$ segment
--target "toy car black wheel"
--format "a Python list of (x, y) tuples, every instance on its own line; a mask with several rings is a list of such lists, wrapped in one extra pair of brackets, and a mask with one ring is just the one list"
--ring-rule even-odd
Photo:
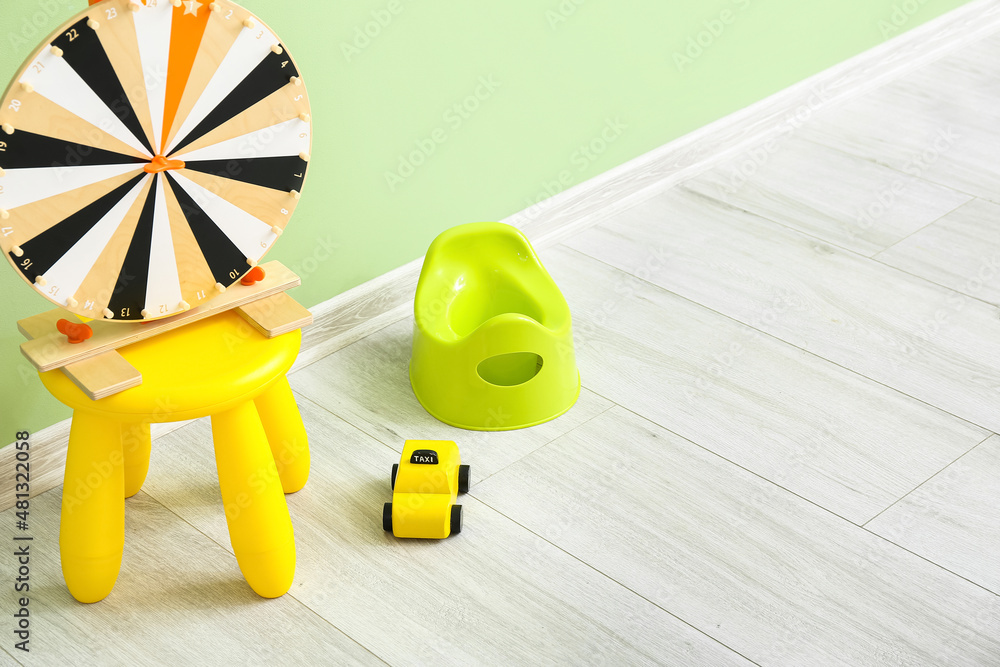
[(468, 493), (470, 486), (471, 469), (469, 465), (462, 465), (459, 467), (458, 488), (459, 493)]
[(451, 509), (451, 534), (454, 535), (458, 534), (462, 531), (463, 517), (463, 513), (462, 506), (458, 505), (453, 505)]
[(392, 503), (384, 503), (383, 516), (383, 526), (384, 530), (388, 532), (392, 532), (393, 528), (392, 523)]
[(394, 490), (399, 464), (397, 463), (392, 465), (391, 480), (391, 488)]

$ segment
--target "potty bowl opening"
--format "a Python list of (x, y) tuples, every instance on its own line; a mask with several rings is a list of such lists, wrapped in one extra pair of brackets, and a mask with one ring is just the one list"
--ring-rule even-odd
[(523, 384), (535, 377), (541, 370), (544, 362), (541, 356), (528, 352), (522, 352), (498, 355), (487, 359), (481, 362), (477, 369), (478, 374), (484, 381), (497, 386), (515, 386)]

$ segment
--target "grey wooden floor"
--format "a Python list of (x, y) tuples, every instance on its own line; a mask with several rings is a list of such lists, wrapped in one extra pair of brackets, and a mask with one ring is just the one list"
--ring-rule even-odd
[[(434, 421), (415, 401), (407, 381), (410, 321), (393, 325), (291, 376), (312, 441), (314, 469), (307, 488), (289, 498), (300, 560), (293, 590), (281, 600), (261, 601), (243, 583), (231, 552), (215, 477), (209, 424), (197, 421), (157, 441), (146, 489), (127, 503), (125, 565), (114, 593), (102, 604), (79, 606), (64, 589), (58, 563), (59, 489), (33, 500), (32, 653), (15, 655), (22, 664), (331, 664), (1000, 665), (1000, 368), (1000, 37), (994, 37), (853, 101), (824, 111), (780, 140), (621, 213), (541, 255), (572, 307), (584, 390), (577, 407), (555, 422), (519, 432), (482, 434), (458, 431)], [(399, 542), (380, 529), (389, 471), (406, 438), (454, 438), (475, 473), (462, 535), (440, 543)], [(8, 634), (0, 664), (15, 653)]]

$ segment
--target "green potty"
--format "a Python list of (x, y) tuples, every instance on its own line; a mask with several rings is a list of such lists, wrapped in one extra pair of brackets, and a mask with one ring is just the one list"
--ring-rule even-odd
[(441, 234), (432, 244), (425, 259), (416, 292), (413, 346), (409, 375), (415, 395), (427, 411), (442, 422), (465, 429), (498, 431), (522, 428), (552, 420), (570, 409), (580, 394), (580, 378), (575, 359), (570, 311), (565, 299), (522, 233), (512, 226), (499, 223), (475, 223), (455, 227)]

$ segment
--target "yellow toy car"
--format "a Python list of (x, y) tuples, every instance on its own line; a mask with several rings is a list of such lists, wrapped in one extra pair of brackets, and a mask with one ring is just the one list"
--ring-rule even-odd
[(462, 465), (458, 446), (452, 441), (407, 440), (399, 464), (392, 465), (391, 486), (393, 490), (393, 502), (384, 504), (383, 517), (383, 528), (397, 537), (410, 538), (444, 539), (450, 535), (460, 533), (462, 528), (462, 506), (454, 504), (458, 494), (468, 492), (470, 484), (470, 466)]

